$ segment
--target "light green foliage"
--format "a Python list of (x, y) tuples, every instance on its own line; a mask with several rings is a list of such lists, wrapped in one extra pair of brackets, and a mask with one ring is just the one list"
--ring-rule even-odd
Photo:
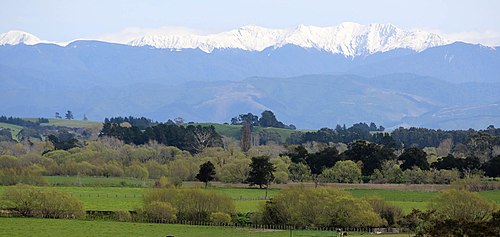
[(152, 189), (147, 191), (144, 196), (144, 200), (145, 206), (156, 201), (171, 203), (177, 210), (177, 216), (180, 220), (201, 221), (209, 221), (210, 214), (215, 212), (234, 213), (234, 205), (230, 197), (220, 192), (214, 190), (200, 189), (186, 189), (165, 188), (161, 189)]
[(60, 150), (54, 150), (56, 151), (51, 151), (45, 154), (44, 155), (44, 156), (52, 159), (56, 161), (58, 163), (56, 164), (61, 164), (65, 162), (69, 157), (71, 155), (68, 151)]
[(0, 168), (5, 169), (15, 169), (19, 168), (20, 165), (19, 160), (17, 157), (8, 155), (4, 155), (0, 156)]
[(300, 187), (287, 189), (282, 191), (271, 200), (267, 202), (262, 211), (264, 223), (293, 225), (302, 226), (339, 226), (344, 227), (379, 226), (385, 223), (373, 210), (371, 206), (366, 201), (355, 198), (347, 192), (332, 188), (324, 188), (308, 189)]
[(183, 181), (194, 181), (195, 177), (199, 170), (199, 162), (197, 162), (193, 159), (176, 159), (168, 164), (169, 176), (175, 183), (179, 183)]
[(422, 170), (418, 167), (413, 167), (412, 169), (408, 169), (403, 172), (403, 178), (404, 182), (408, 183), (417, 184), (422, 184), (431, 183), (432, 181), (432, 174), (428, 171)]
[(308, 165), (303, 163), (292, 163), (289, 167), (289, 172), (290, 176), (289, 176), (292, 181), (297, 182), (303, 182), (311, 179), (311, 171)]
[(20, 159), (14, 156), (6, 155), (2, 155), (0, 158), (0, 185), (13, 185), (21, 183), (28, 184), (38, 185), (42, 185), (48, 182), (41, 177), (41, 174), (44, 170), (43, 166), (39, 165), (24, 166), (21, 164), (25, 162), (25, 159)]
[(488, 201), (478, 194), (467, 191), (450, 189), (442, 192), (430, 203), (430, 208), (435, 209), (437, 214), (441, 219), (474, 222), (487, 221), (491, 218), (492, 214), (498, 207), (497, 205)]
[(210, 222), (212, 223), (221, 225), (222, 224), (231, 224), (231, 217), (229, 214), (222, 212), (215, 212), (210, 215)]
[(267, 145), (265, 146), (254, 146), (247, 152), (247, 156), (249, 157), (253, 157), (266, 156), (271, 158), (272, 159), (281, 157), (279, 156), (287, 151), (286, 150), (283, 146), (273, 145)]
[(134, 164), (130, 166), (125, 168), (125, 174), (127, 177), (131, 177), (141, 179), (147, 179), (149, 176), (148, 170), (146, 168), (139, 164)]
[(371, 176), (372, 182), (377, 183), (401, 183), (402, 181), (403, 176), (403, 172), (400, 168), (400, 166), (397, 160), (387, 160), (383, 162), (380, 170), (376, 169), (374, 170), (374, 174)]
[(150, 160), (146, 162), (145, 167), (147, 168), (149, 176), (149, 178), (154, 179), (158, 179), (163, 176), (165, 176), (168, 172), (168, 168), (166, 165), (162, 165), (157, 162), (157, 161), (154, 160)]
[(280, 171), (278, 172), (274, 172), (274, 180), (273, 182), (277, 184), (284, 184), (288, 183), (289, 179), (289, 176), (287, 172)]
[(227, 162), (224, 167), (221, 171), (217, 173), (218, 177), (222, 182), (231, 183), (240, 183), (244, 182), (247, 178), (249, 174), (250, 170), (249, 166), (251, 162), (251, 160), (247, 158), (242, 158), (238, 159), (234, 159)]
[(146, 220), (154, 222), (156, 220), (163, 220), (169, 222), (178, 220), (177, 219), (177, 215), (176, 217), (177, 209), (173, 207), (170, 203), (166, 202), (158, 201), (152, 201), (152, 202), (145, 204), (143, 213), (144, 217)]
[(120, 177), (124, 175), (124, 171), (120, 164), (118, 162), (114, 161), (110, 161), (103, 166), (103, 175), (107, 177)]
[(459, 179), (460, 177), (460, 173), (457, 169), (449, 170), (441, 169), (443, 170), (434, 170), (432, 171), (433, 179), (433, 183), (440, 184), (449, 184)]
[(132, 216), (130, 212), (131, 211), (125, 210), (117, 210), (115, 211), (114, 212), (114, 220), (121, 221), (125, 222), (130, 221), (132, 220)]
[(361, 180), (361, 170), (356, 163), (350, 160), (340, 161), (336, 162), (332, 168), (328, 168), (324, 170), (320, 176), (320, 179), (324, 182), (347, 183), (359, 183)]
[(271, 162), (274, 166), (276, 170), (277, 171), (273, 172), (274, 178), (275, 176), (274, 182), (278, 184), (284, 184), (288, 183), (289, 180), (288, 169), (291, 164), (291, 159), (287, 156), (281, 156), (279, 157), (271, 160)]
[(57, 190), (36, 188), (32, 186), (19, 185), (7, 188), (3, 194), (4, 206), (13, 209), (23, 216), (32, 216), (54, 218), (79, 218), (85, 215), (82, 202), (71, 196), (68, 193)]

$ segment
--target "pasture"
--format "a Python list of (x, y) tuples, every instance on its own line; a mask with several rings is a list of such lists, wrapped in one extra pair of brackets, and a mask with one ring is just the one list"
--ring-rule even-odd
[[(51, 176), (45, 176), (49, 184), (49, 188), (58, 189), (69, 193), (83, 202), (86, 210), (114, 211), (117, 210), (134, 210), (142, 207), (144, 191), (153, 184), (154, 180), (143, 180), (123, 178), (81, 177)], [(373, 189), (361, 188), (343, 188), (354, 196), (360, 198), (372, 196), (379, 196), (391, 203), (402, 208), (405, 213), (410, 212), (413, 208), (423, 210), (427, 209), (429, 203), (439, 192), (380, 189), (376, 184)], [(259, 207), (265, 203), (265, 195), (266, 191), (258, 188), (250, 188), (243, 185), (237, 185), (237, 187), (221, 186), (214, 184), (212, 188), (220, 191), (231, 197), (234, 201), (237, 212), (254, 212), (259, 210)], [(495, 191), (490, 191), (478, 192), (484, 197), (496, 203), (500, 203), (500, 190)], [(267, 191), (268, 198), (272, 197), (280, 192), (281, 188), (272, 188)], [(201, 187), (203, 183), (197, 182), (187, 182), (182, 185), (185, 187)], [(6, 187), (0, 186), (0, 195)]]
[[(136, 237), (163, 236), (172, 235), (177, 237), (220, 236), (243, 237), (274, 237), (305, 236), (315, 237), (338, 236), (336, 231), (316, 231), (294, 230), (291, 235), (289, 230), (270, 230), (230, 227), (200, 226), (169, 224), (136, 223), (126, 222), (102, 221), (67, 220), (68, 219), (49, 219), (27, 218), (0, 218), (0, 233), (5, 236), (16, 237), (32, 236), (34, 232), (38, 236), (59, 236), (82, 237), (90, 237), (94, 236), (105, 237), (112, 237), (116, 236), (127, 237)], [(383, 237), (407, 237), (408, 233), (398, 235), (376, 235)], [(358, 233), (350, 232), (348, 236), (365, 236), (369, 233)]]

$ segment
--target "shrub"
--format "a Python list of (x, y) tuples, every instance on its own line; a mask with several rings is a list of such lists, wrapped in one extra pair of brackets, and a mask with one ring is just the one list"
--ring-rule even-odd
[(454, 188), (461, 190), (465, 190), (475, 192), (490, 190), (496, 190), (500, 189), (500, 182), (496, 181), (483, 181), (479, 175), (471, 175), (471, 176), (453, 181), (451, 184)]
[(4, 192), (3, 196), (6, 208), (11, 208), (22, 216), (33, 216), (55, 218), (79, 218), (84, 216), (85, 214), (82, 202), (67, 193), (57, 190), (36, 188), (32, 186), (24, 185), (16, 185), (18, 186), (8, 187)]
[(229, 214), (222, 212), (215, 212), (210, 215), (210, 222), (215, 224), (222, 225), (226, 225), (231, 223), (231, 217)]
[(455, 190), (451, 189), (443, 192), (431, 202), (431, 208), (436, 210), (436, 214), (443, 220), (468, 221), (477, 222), (490, 220), (494, 211), (497, 208), (495, 204), (488, 201), (477, 193), (461, 190)]
[(130, 212), (127, 210), (119, 210), (115, 211), (113, 216), (114, 218), (114, 220), (125, 222), (132, 220), (132, 216)]
[(366, 200), (371, 206), (375, 212), (379, 214), (379, 216), (387, 221), (388, 226), (392, 226), (396, 224), (401, 218), (403, 215), (402, 209), (399, 207), (390, 204), (382, 198), (377, 196), (372, 196), (374, 197), (370, 197), (366, 198)]
[(147, 220), (151, 221), (158, 220), (163, 220), (169, 222), (176, 221), (177, 219), (176, 212), (177, 214), (177, 209), (173, 207), (170, 203), (166, 202), (156, 201), (152, 201), (154, 202), (149, 203), (144, 206), (144, 216)]
[(279, 184), (284, 184), (288, 183), (289, 178), (288, 173), (283, 171), (279, 171), (274, 173), (275, 180), (274, 178), (274, 183)]
[(361, 170), (356, 163), (350, 160), (340, 161), (336, 162), (332, 168), (328, 168), (323, 171), (320, 178), (325, 182), (346, 183), (359, 183), (361, 180)]
[(324, 188), (308, 189), (300, 187), (298, 188), (292, 188), (283, 190), (276, 196), (265, 204), (262, 211), (262, 222), (266, 224), (291, 225), (302, 226), (326, 226), (349, 227), (380, 226), (386, 224), (384, 220), (380, 218), (370, 205), (364, 200), (355, 198), (349, 193), (333, 188)]
[(146, 192), (144, 196), (144, 201), (145, 205), (156, 201), (167, 202), (177, 209), (177, 216), (179, 220), (198, 221), (209, 221), (211, 213), (219, 212), (230, 213), (230, 214), (234, 213), (234, 205), (230, 197), (223, 193), (214, 190), (198, 189), (161, 188), (153, 189)]

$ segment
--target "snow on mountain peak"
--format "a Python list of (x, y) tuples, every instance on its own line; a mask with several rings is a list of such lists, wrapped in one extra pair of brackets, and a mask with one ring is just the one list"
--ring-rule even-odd
[(32, 45), (37, 44), (42, 42), (39, 38), (29, 33), (21, 31), (10, 31), (0, 35), (0, 45), (15, 45), (19, 44)]
[(193, 49), (197, 48), (209, 53), (216, 49), (232, 48), (253, 51), (261, 51), (269, 47), (278, 48), (288, 44), (299, 46), (305, 48), (313, 48), (351, 57), (383, 52), (398, 48), (404, 48), (421, 51), (427, 48), (451, 43), (438, 35), (417, 30), (407, 31), (390, 24), (378, 24), (362, 25), (357, 23), (345, 22), (333, 27), (322, 27), (299, 25), (293, 29), (273, 29), (256, 26), (245, 26), (225, 32), (206, 35), (147, 35), (129, 42), (129, 45), (138, 46), (150, 46), (158, 48), (181, 49)]

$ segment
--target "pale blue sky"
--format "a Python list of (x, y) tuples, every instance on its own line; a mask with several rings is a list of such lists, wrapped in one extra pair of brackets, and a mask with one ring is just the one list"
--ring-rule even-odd
[(12, 30), (21, 30), (29, 32), (45, 40), (54, 41), (67, 41), (79, 38), (105, 38), (117, 40), (155, 29), (170, 30), (174, 27), (189, 28), (201, 33), (211, 33), (224, 31), (246, 25), (256, 25), (275, 28), (292, 28), (299, 24), (322, 26), (330, 26), (345, 22), (355, 22), (363, 24), (376, 23), (390, 23), (405, 29), (421, 29), (441, 33), (452, 38), (500, 45), (500, 0), (475, 0), (471, 1), (457, 0), (423, 0), (417, 1), (389, 0), (371, 1), (351, 0), (347, 1), (319, 0), (298, 1), (294, 0), (201, 0), (197, 1), (181, 0), (160, 1), (136, 0), (80, 0), (76, 1), (52, 0), (1, 0), (0, 5), (0, 33)]

